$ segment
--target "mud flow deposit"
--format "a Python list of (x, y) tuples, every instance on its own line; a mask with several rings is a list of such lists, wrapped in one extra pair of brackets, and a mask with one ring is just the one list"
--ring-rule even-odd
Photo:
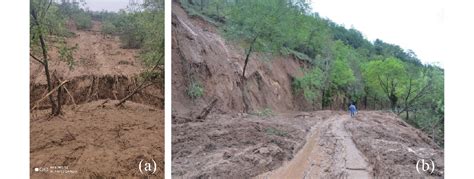
[[(30, 115), (30, 156), (31, 178), (110, 178), (114, 177), (127, 178), (142, 176), (138, 168), (138, 163), (142, 160), (155, 160), (157, 164), (157, 170), (154, 176), (162, 178), (164, 167), (164, 121), (163, 106), (164, 102), (162, 86), (152, 85), (136, 94), (121, 106), (115, 105), (140, 84), (139, 75), (145, 68), (139, 59), (137, 50), (121, 48), (119, 39), (115, 36), (105, 36), (100, 33), (101, 23), (93, 20), (93, 27), (89, 30), (76, 30), (73, 26), (68, 28), (75, 34), (66, 40), (69, 45), (78, 45), (73, 55), (77, 62), (72, 70), (58, 56), (58, 50), (53, 47), (50, 51), (50, 63), (51, 74), (60, 80), (69, 81), (64, 86), (67, 91), (61, 94), (62, 115), (51, 117), (51, 105), (48, 100), (43, 100), (37, 103), (47, 92), (47, 86), (43, 66), (31, 59), (30, 70), (30, 102), (33, 108)], [(41, 172), (44, 168), (56, 167), (59, 166), (67, 167), (69, 174)]]
[[(172, 178), (389, 178), (416, 178), (421, 176), (415, 168), (417, 161), (422, 158), (430, 158), (437, 164), (433, 174), (424, 174), (428, 177), (442, 177), (444, 170), (444, 151), (419, 129), (412, 127), (397, 116), (388, 112), (366, 110), (358, 113), (356, 118), (351, 118), (348, 113), (336, 108), (332, 110), (324, 110), (316, 109), (292, 91), (292, 83), (295, 78), (304, 75), (300, 69), (309, 64), (290, 56), (272, 56), (270, 60), (262, 60), (266, 57), (258, 52), (251, 55), (246, 75), (246, 91), (251, 111), (243, 113), (244, 106), (241, 77), (245, 56), (245, 49), (222, 37), (218, 28), (198, 15), (191, 16), (179, 3), (173, 1), (172, 14), (172, 99), (173, 112), (172, 117)], [(203, 91), (198, 98), (191, 98), (190, 90)]]

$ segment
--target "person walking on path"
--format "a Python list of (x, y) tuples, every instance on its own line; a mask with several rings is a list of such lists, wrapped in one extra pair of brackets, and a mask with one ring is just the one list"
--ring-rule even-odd
[(352, 102), (349, 107), (349, 109), (351, 117), (354, 117), (357, 111), (356, 107)]

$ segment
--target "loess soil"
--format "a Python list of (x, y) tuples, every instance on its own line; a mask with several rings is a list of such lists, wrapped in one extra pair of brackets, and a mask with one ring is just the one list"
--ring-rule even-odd
[[(43, 67), (34, 60), (30, 60), (30, 107), (36, 106), (30, 113), (30, 173), (32, 178), (140, 178), (146, 175), (140, 173), (138, 165), (141, 160), (150, 161), (154, 159), (157, 165), (155, 174), (146, 173), (152, 178), (164, 178), (164, 121), (163, 108), (164, 104), (163, 87), (158, 84), (153, 85), (137, 93), (121, 107), (114, 106), (118, 101), (126, 96), (140, 84), (139, 75), (145, 68), (138, 57), (138, 49), (123, 49), (117, 36), (105, 36), (100, 33), (100, 22), (94, 21), (92, 29), (83, 31), (75, 29), (73, 25), (68, 26), (74, 35), (66, 40), (69, 47), (76, 46), (73, 56), (76, 63), (71, 70), (64, 61), (59, 60), (58, 49), (52, 47), (49, 52), (50, 68), (54, 84), (58, 84), (56, 77), (61, 81), (68, 80), (65, 86), (69, 93), (62, 92), (63, 115), (53, 117), (49, 115), (51, 107), (47, 100), (36, 102), (48, 93)], [(76, 173), (59, 174), (35, 171), (34, 168), (48, 168), (54, 166), (65, 166)]]
[[(172, 174), (174, 178), (248, 178), (264, 172), (276, 169), (286, 161), (291, 160), (297, 151), (302, 147), (305, 142), (305, 136), (311, 131), (311, 127), (324, 120), (331, 113), (322, 111), (315, 113), (309, 113), (302, 116), (299, 114), (282, 114), (274, 116), (263, 116), (243, 114), (225, 115), (211, 115), (203, 122), (197, 122), (193, 121), (177, 124), (173, 124), (172, 131), (173, 135), (172, 140), (172, 144), (173, 148), (172, 153), (173, 165)], [(180, 120), (181, 116), (174, 116), (173, 121)]]
[(56, 166), (67, 166), (71, 170), (78, 171), (74, 174), (56, 174), (36, 172), (32, 171), (32, 178), (71, 178), (122, 177), (129, 178), (142, 176), (137, 168), (141, 159), (148, 160), (154, 159), (157, 163), (157, 172), (153, 176), (163, 178), (164, 174), (164, 149), (163, 145), (164, 137), (163, 129), (164, 125), (164, 120), (163, 110), (132, 102), (127, 102), (123, 108), (118, 108), (113, 105), (118, 101), (110, 101), (103, 105), (104, 99), (79, 105), (75, 108), (69, 106), (63, 110), (64, 115), (56, 117), (50, 117), (49, 110), (37, 111), (32, 114), (30, 126), (30, 146), (31, 164), (32, 168)]
[(433, 160), (436, 166), (434, 172), (430, 176), (434, 178), (442, 178), (444, 175), (444, 150), (436, 144), (425, 134), (419, 130), (412, 127), (392, 113), (388, 113), (369, 111), (357, 116), (357, 120), (350, 120), (344, 124), (346, 129), (352, 134), (352, 138), (359, 150), (368, 158), (368, 162), (372, 164), (374, 168), (373, 173), (376, 176), (395, 176), (403, 178), (415, 178), (420, 176), (415, 169), (416, 162), (421, 159), (429, 160)]
[[(73, 33), (72, 37), (66, 38), (67, 46), (71, 47), (77, 46), (73, 53), (75, 64), (71, 70), (65, 61), (60, 60), (59, 56), (58, 49), (53, 46), (48, 54), (50, 61), (49, 65), (52, 73), (55, 73), (59, 78), (70, 79), (83, 76), (102, 76), (106, 75), (115, 76), (135, 76), (139, 74), (144, 67), (138, 58), (138, 49), (125, 49), (121, 48), (120, 39), (116, 36), (105, 36), (100, 33), (101, 25), (99, 21), (93, 21), (93, 27), (89, 30), (76, 30), (73, 25), (69, 30)], [(34, 60), (30, 60), (30, 79), (31, 83), (35, 83), (46, 84), (46, 78), (44, 74), (44, 70), (42, 66)], [(54, 39), (50, 39), (51, 43)]]
[[(214, 98), (218, 98), (218, 105), (216, 105), (216, 110), (223, 112), (243, 111), (243, 107), (242, 93), (240, 89), (240, 78), (244, 64), (244, 49), (223, 39), (218, 33), (217, 28), (196, 17), (189, 17), (183, 9), (177, 3), (173, 3), (172, 20), (172, 66), (173, 110), (180, 112), (188, 112), (194, 110), (200, 109), (210, 103)], [(290, 111), (299, 107), (293, 101), (291, 84), (292, 78), (303, 75), (300, 67), (302, 62), (292, 58), (276, 56), (272, 57), (268, 55), (255, 53), (251, 58), (246, 72), (247, 84), (246, 88), (249, 98), (251, 111), (256, 111), (268, 108), (280, 111)], [(189, 87), (193, 83), (200, 84), (204, 90), (203, 97), (193, 100), (187, 95)]]
[[(351, 118), (345, 111), (318, 111), (314, 106), (304, 102), (301, 96), (295, 95), (291, 86), (294, 78), (303, 75), (301, 69), (307, 67), (307, 64), (291, 56), (271, 56), (259, 53), (252, 54), (246, 76), (248, 80), (247, 90), (251, 106), (249, 114), (244, 114), (240, 78), (244, 61), (244, 49), (237, 44), (227, 41), (220, 35), (219, 29), (197, 16), (189, 16), (179, 3), (173, 1), (172, 20), (172, 90), (172, 111), (172, 174), (173, 178), (363, 178), (444, 178), (444, 150), (436, 145), (427, 135), (411, 126), (393, 114), (379, 111), (361, 111), (356, 118)], [(433, 173), (417, 173), (416, 164), (419, 159), (433, 160), (436, 166)], [(204, 92), (203, 96), (193, 99), (187, 93), (192, 83), (200, 84)], [(217, 103), (206, 119), (199, 119), (201, 112), (216, 98)]]

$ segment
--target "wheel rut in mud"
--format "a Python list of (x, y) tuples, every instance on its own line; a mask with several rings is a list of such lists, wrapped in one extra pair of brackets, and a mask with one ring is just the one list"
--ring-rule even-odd
[[(344, 121), (351, 120), (348, 116), (340, 115), (335, 115), (317, 126), (314, 126), (307, 138), (306, 143), (293, 159), (289, 161), (280, 168), (276, 170), (265, 173), (256, 178), (310, 178), (331, 177), (354, 178), (370, 178), (372, 169), (368, 163), (365, 157), (357, 148), (349, 132), (347, 132), (344, 126)], [(332, 149), (332, 152), (327, 149)]]

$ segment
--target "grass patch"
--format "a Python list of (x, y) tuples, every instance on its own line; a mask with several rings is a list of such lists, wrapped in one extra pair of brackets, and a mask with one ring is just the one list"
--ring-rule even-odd
[(273, 111), (269, 108), (264, 108), (263, 110), (257, 111), (253, 114), (261, 117), (269, 117), (274, 115)]
[(188, 86), (187, 93), (187, 95), (193, 100), (194, 100), (203, 96), (204, 92), (204, 90), (202, 86), (198, 82), (194, 81)]
[(288, 136), (288, 133), (284, 131), (274, 128), (270, 127), (271, 128), (268, 128), (264, 131), (269, 135), (274, 135), (284, 137)]
[(196, 16), (201, 18), (206, 21), (216, 26), (219, 26), (220, 24), (220, 23), (213, 19), (212, 14), (207, 15), (205, 12), (202, 12), (196, 9), (199, 7), (195, 7), (187, 2), (186, 0), (182, 0), (180, 1), (182, 6), (188, 14), (188, 15), (192, 16)]

